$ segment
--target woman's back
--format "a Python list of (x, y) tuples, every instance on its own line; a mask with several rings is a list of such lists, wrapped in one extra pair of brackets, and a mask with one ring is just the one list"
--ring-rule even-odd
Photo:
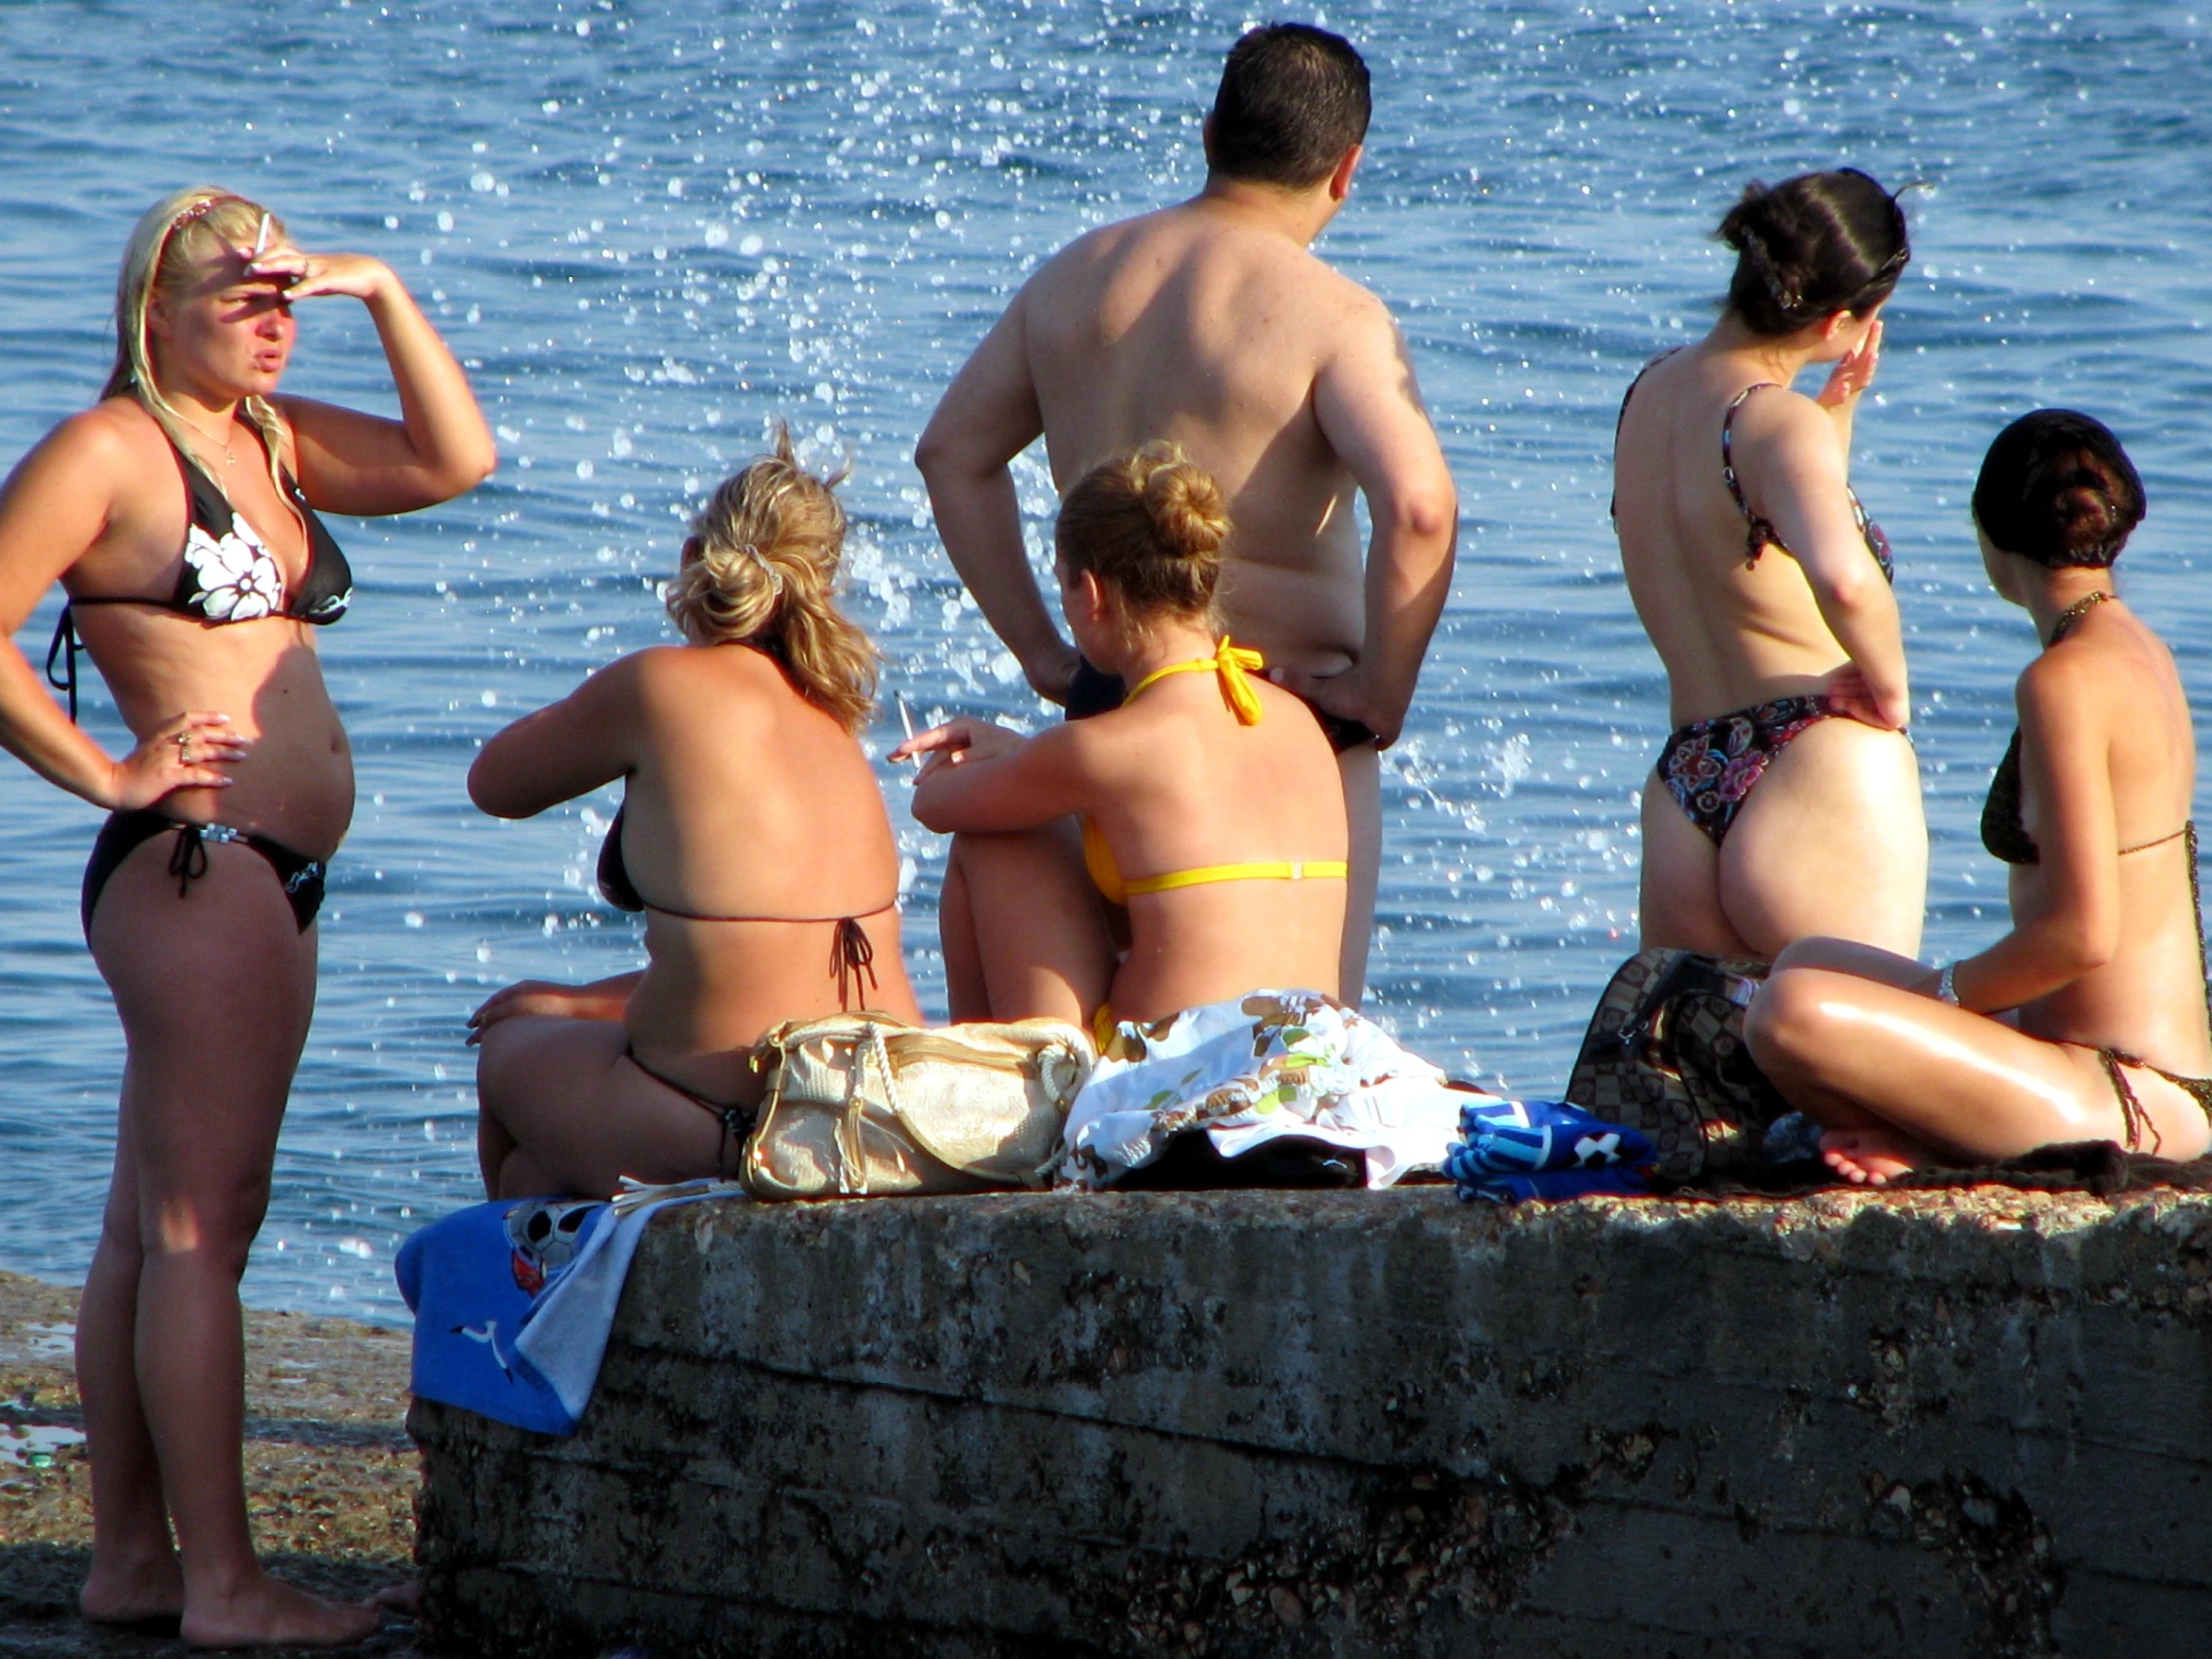
[[(2039, 852), (2036, 861), (2012, 865), (2010, 893), (2015, 925), (2027, 925), (2072, 901), (2070, 868), (2041, 858), (2039, 849), (2067, 832), (2057, 816), (2073, 809), (2056, 797), (2087, 794), (2090, 811), (2105, 820), (2117, 871), (2117, 915), (2109, 959), (2020, 1011), (2021, 1029), (2046, 1038), (2116, 1047), (2188, 1075), (2212, 1075), (2212, 1054), (2190, 820), (2196, 749), (2186, 695), (2169, 651), (2150, 629), (2116, 605), (2096, 604), (2022, 678), (2023, 729), (2019, 761), (2019, 828)], [(2100, 766), (2109, 792), (2082, 788), (2081, 766)]]
[[(1334, 754), (1309, 709), (1295, 697), (1265, 682), (1249, 681), (1262, 713), (1259, 722), (1244, 725), (1226, 708), (1215, 672), (1163, 678), (1119, 711), (1077, 727), (1098, 792), (1089, 807), (1129, 892), (1130, 952), (1113, 981), (1112, 1004), (1121, 1017), (1147, 1019), (1266, 986), (1337, 991), (1346, 884), (1347, 822)], [(1148, 877), (1178, 874), (1188, 883), (1144, 892)], [(1247, 866), (1266, 866), (1271, 873), (1255, 879)], [(1296, 867), (1297, 878), (1285, 880), (1280, 866)], [(1306, 865), (1330, 866), (1308, 877)]]
[(646, 911), (652, 965), (631, 1000), (629, 1019), (634, 1039), (661, 1052), (695, 1054), (745, 1046), (778, 1021), (833, 1013), (840, 1007), (840, 976), (832, 966), (840, 921), (851, 917), (869, 944), (869, 968), (848, 967), (841, 990), (849, 1002), (919, 1019), (897, 937), (898, 854), (877, 779), (857, 741), (834, 717), (800, 694), (771, 655), (743, 646), (657, 648), (636, 658), (636, 764), (629, 778), (621, 830), (621, 863)]
[(1624, 570), (1635, 607), (1669, 674), (1671, 719), (1678, 725), (1782, 697), (1815, 691), (1846, 659), (1797, 560), (1780, 546), (1755, 542), (1751, 514), (1729, 489), (1722, 442), (1725, 427), (1740, 488), (1754, 471), (1762, 505), (1769, 497), (1767, 472), (1780, 487), (1792, 472), (1784, 449), (1811, 401), (1771, 382), (1761, 391), (1762, 370), (1743, 353), (1692, 348), (1658, 360), (1647, 370), (1624, 403), (1615, 456), (1615, 512)]
[[(1916, 763), (1902, 739), (1910, 697), (1887, 543), (1859, 506), (1847, 479), (1854, 411), (1880, 360), (1881, 311), (1908, 254), (1896, 201), (1864, 174), (1840, 170), (1749, 188), (1718, 229), (1739, 255), (1723, 314), (1705, 339), (1651, 363), (1624, 399), (1615, 451), (1615, 521), (1632, 601), (1667, 670), (1672, 730), (1660, 747), (1642, 804), (1641, 944), (1769, 959), (1799, 937), (1832, 934), (1908, 954), (1918, 947), (1927, 862)], [(1814, 364), (1832, 365), (1816, 399), (1789, 389)]]

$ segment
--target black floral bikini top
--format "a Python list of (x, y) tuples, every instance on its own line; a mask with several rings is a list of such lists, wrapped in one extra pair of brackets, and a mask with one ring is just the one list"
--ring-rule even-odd
[[(1734, 416), (1753, 391), (1780, 384), (1763, 381), (1744, 388), (1727, 406), (1721, 426), (1722, 478), (1747, 525), (1746, 566), (1754, 565), (1769, 545), (1789, 551), (1770, 520), (1751, 511), (1732, 463), (1732, 436)], [(1859, 532), (1886, 580), (1894, 583), (1894, 553), (1887, 536), (1866, 512), (1855, 492), (1847, 484), (1846, 492)], [(1660, 363), (1676, 353), (1670, 349), (1646, 363), (1624, 395), (1616, 423), (1616, 440), (1630, 399), (1643, 378)], [(1617, 496), (1608, 510), (1617, 521)]]
[[(1754, 391), (1779, 384), (1774, 382), (1758, 382), (1741, 390), (1725, 409), (1721, 434), (1722, 476), (1733, 500), (1747, 522), (1746, 565), (1755, 565), (1765, 548), (1771, 545), (1790, 552), (1770, 520), (1751, 511), (1732, 463), (1732, 428), (1738, 410)], [(1846, 494), (1858, 528), (1867, 547), (1887, 581), (1894, 583), (1894, 552), (1885, 534), (1867, 513), (1855, 492), (1846, 484)]]
[[(81, 648), (73, 623), (76, 606), (132, 603), (172, 611), (211, 627), (277, 616), (323, 626), (344, 616), (354, 593), (349, 561), (289, 473), (280, 474), (283, 488), (302, 517), (307, 537), (307, 567), (296, 592), (289, 589), (281, 566), (261, 537), (194, 460), (171, 442), (188, 497), (188, 523), (176, 581), (168, 595), (71, 595), (57, 623), (45, 666), (49, 683), (67, 692), (71, 719), (78, 717), (77, 656)], [(65, 671), (57, 677), (56, 659), (62, 659)]]

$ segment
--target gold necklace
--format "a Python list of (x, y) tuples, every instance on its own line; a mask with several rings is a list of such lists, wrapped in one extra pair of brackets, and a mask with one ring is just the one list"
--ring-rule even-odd
[(2055, 620), (2046, 648), (2059, 642), (2086, 613), (2099, 603), (2118, 599), (2116, 593), (2096, 589), (2066, 608)]
[[(211, 441), (221, 448), (227, 467), (236, 467), (237, 461), (231, 445), (227, 438), (209, 440), (207, 433), (181, 416), (176, 417), (196, 436), (206, 441)], [(235, 428), (236, 421), (229, 423)]]

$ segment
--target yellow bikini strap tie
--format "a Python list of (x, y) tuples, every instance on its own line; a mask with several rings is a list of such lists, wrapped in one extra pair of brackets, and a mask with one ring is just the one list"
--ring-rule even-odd
[(1224, 700), (1241, 725), (1257, 725), (1262, 718), (1263, 705), (1245, 676), (1264, 667), (1263, 654), (1254, 649), (1236, 647), (1226, 634), (1219, 642), (1214, 656), (1168, 665), (1149, 674), (1125, 695), (1123, 704), (1132, 702), (1158, 680), (1177, 673), (1213, 671), (1217, 676)]
[(1242, 725), (1257, 725), (1262, 719), (1262, 704), (1247, 679), (1247, 673), (1260, 671), (1264, 666), (1264, 658), (1258, 650), (1235, 647), (1226, 633), (1217, 646), (1214, 662), (1224, 699)]

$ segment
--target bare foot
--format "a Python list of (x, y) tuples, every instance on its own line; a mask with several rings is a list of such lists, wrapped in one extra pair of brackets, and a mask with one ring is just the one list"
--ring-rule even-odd
[(189, 1646), (204, 1648), (282, 1647), (342, 1647), (362, 1642), (383, 1627), (383, 1610), (367, 1603), (338, 1603), (314, 1596), (267, 1575), (258, 1574), (233, 1595), (218, 1602), (210, 1598), (188, 1603), (180, 1631)]
[(421, 1591), (419, 1581), (408, 1580), (382, 1588), (371, 1598), (373, 1605), (404, 1617), (412, 1619), (420, 1617)]
[(1855, 1184), (1880, 1186), (1937, 1160), (1932, 1149), (1900, 1131), (1886, 1128), (1832, 1129), (1821, 1137), (1821, 1151), (1824, 1161), (1841, 1176)]
[(151, 1634), (175, 1635), (185, 1598), (181, 1571), (174, 1550), (162, 1550), (158, 1555), (121, 1563), (110, 1557), (97, 1557), (80, 1594), (80, 1611), (86, 1622)]

